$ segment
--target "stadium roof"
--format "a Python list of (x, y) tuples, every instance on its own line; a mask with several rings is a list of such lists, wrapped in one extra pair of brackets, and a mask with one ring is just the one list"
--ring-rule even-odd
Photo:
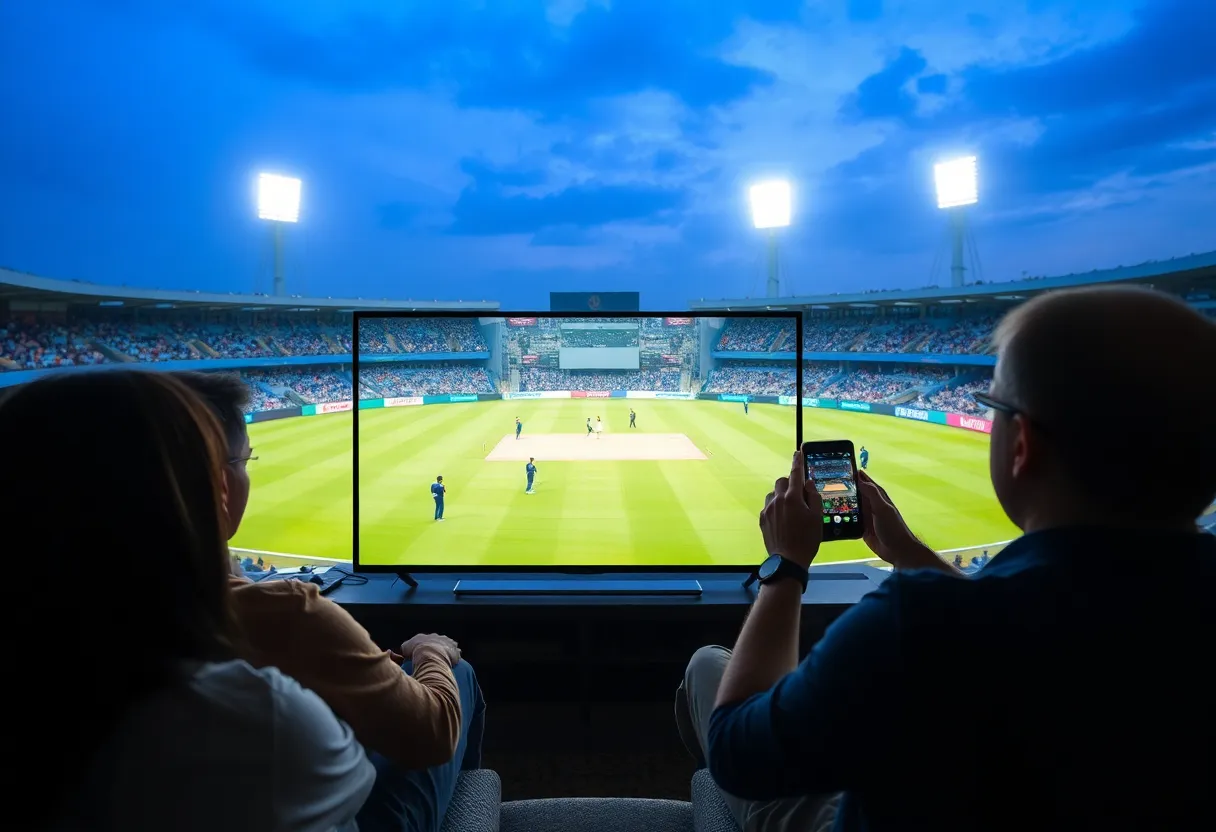
[(959, 287), (933, 287), (909, 290), (888, 290), (808, 296), (709, 300), (701, 299), (689, 302), (691, 310), (778, 310), (794, 308), (855, 306), (860, 307), (905, 306), (941, 303), (952, 304), (985, 301), (1003, 301), (1018, 302), (1041, 292), (1062, 288), (1121, 282), (1148, 284), (1167, 289), (1172, 287), (1185, 290), (1205, 283), (1216, 289), (1216, 251), (1159, 261), (1151, 261), (1139, 265), (1054, 277), (1031, 278), (1001, 283), (982, 283)]
[(303, 311), (404, 310), (459, 309), (497, 311), (500, 305), (497, 301), (427, 300), (404, 300), (286, 296), (282, 297), (257, 294), (230, 294), (136, 288), (121, 286), (108, 286), (77, 281), (51, 279), (0, 268), (0, 302), (63, 303), (97, 306), (168, 309), (193, 309), (238, 308), (250, 311)]

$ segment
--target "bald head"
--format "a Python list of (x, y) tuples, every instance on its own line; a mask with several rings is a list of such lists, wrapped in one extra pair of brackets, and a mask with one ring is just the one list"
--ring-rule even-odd
[(1216, 324), (1175, 298), (1151, 290), (1131, 287), (1104, 287), (1045, 294), (1012, 311), (1000, 325), (996, 337), (999, 359), (993, 387), (994, 395), (1019, 407), (1041, 430), (1061, 468), (1089, 500), (1107, 506), (1130, 509), (1136, 500), (1152, 504), (1156, 513), (1168, 502), (1193, 519), (1216, 497)]

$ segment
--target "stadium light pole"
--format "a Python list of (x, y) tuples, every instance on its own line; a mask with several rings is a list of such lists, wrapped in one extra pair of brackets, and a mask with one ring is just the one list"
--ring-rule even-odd
[(965, 283), (964, 247), (966, 234), (966, 207), (978, 203), (977, 160), (976, 156), (967, 156), (937, 163), (934, 169), (938, 208), (949, 212), (952, 236), (951, 281), (953, 287), (962, 287)]
[(302, 184), (300, 179), (271, 173), (260, 173), (258, 179), (258, 217), (271, 223), (274, 251), (273, 295), (283, 297), (286, 293), (283, 257), (283, 246), (284, 228), (287, 223), (298, 223)]
[(778, 229), (790, 226), (792, 189), (789, 181), (773, 180), (752, 185), (749, 191), (749, 198), (754, 228), (767, 231), (768, 241), (768, 263), (767, 298), (777, 298), (780, 293), (779, 270)]

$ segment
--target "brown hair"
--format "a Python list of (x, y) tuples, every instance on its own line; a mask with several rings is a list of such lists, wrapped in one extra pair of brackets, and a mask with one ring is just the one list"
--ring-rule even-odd
[(218, 420), (195, 394), (167, 373), (115, 371), (69, 373), (24, 385), (0, 400), (0, 435), (6, 439), (4, 476), (0, 478), (0, 503), (9, 515), (13, 555), (28, 559), (32, 580), (20, 586), (21, 603), (29, 607), (9, 631), (15, 649), (6, 660), (29, 684), (21, 718), (29, 723), (24, 750), (13, 752), (64, 796), (72, 794), (129, 707), (184, 675), (189, 663), (229, 658), (228, 556), (223, 524), (223, 468), (228, 449)]
[(1174, 520), (1194, 521), (1216, 497), (1216, 384), (1212, 380), (1216, 359), (1216, 324), (1176, 298), (1147, 288), (1109, 286), (1046, 293), (1013, 310), (1001, 323), (994, 338), (1000, 354), (995, 390), (1021, 409), (1040, 426), (1064, 472), (1090, 502), (1114, 511), (1143, 510), (1145, 489), (1136, 480), (1148, 474), (1160, 485), (1150, 513)]
[(250, 400), (250, 388), (237, 373), (179, 371), (174, 374), (204, 400), (220, 420), (230, 449), (238, 450), (247, 432), (243, 410)]

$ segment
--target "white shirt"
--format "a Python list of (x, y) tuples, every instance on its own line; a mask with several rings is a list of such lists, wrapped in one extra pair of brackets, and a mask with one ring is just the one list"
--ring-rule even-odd
[(316, 695), (273, 668), (257, 670), (242, 661), (201, 665), (185, 683), (157, 694), (130, 710), (99, 754), (71, 815), (54, 828), (61, 831), (82, 829), (127, 832), (324, 832), (351, 823), (374, 785), (375, 771), (349, 727)]

